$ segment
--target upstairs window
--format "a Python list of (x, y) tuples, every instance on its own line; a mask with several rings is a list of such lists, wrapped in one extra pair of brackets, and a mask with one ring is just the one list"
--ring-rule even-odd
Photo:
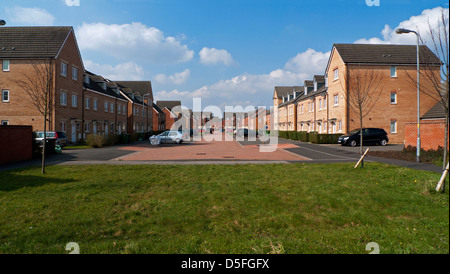
[(10, 98), (9, 94), (9, 90), (3, 90), (2, 93), (2, 102), (7, 103), (5, 102), (9, 102), (10, 99), (9, 96)]
[(77, 107), (78, 103), (77, 95), (72, 95), (72, 107)]
[(397, 121), (391, 121), (391, 133), (397, 133)]
[(338, 106), (339, 104), (339, 95), (334, 95), (334, 106)]
[(108, 112), (108, 102), (105, 102), (104, 105), (104, 111), (107, 112)]
[(339, 73), (338, 69), (334, 69), (333, 74), (334, 72), (334, 80), (337, 80), (339, 77)]
[(61, 63), (61, 75), (65, 77), (67, 77), (67, 71), (68, 65), (66, 63), (62, 62)]
[(98, 101), (99, 100), (95, 99), (93, 101), (93, 110), (96, 111), (97, 111), (98, 107)]
[(74, 67), (72, 67), (72, 78), (73, 80), (77, 80), (78, 78), (78, 68)]
[(10, 61), (8, 60), (3, 60), (2, 69), (4, 72), (9, 72), (10, 70)]
[(396, 66), (391, 66), (391, 73), (390, 73), (393, 78), (397, 77), (397, 73)]
[(60, 105), (65, 106), (67, 105), (67, 93), (65, 92), (61, 92), (60, 95)]
[(113, 113), (114, 113), (114, 105), (112, 102), (110, 105), (110, 112)]
[(85, 106), (86, 110), (89, 110), (90, 108), (90, 98), (86, 98), (85, 101)]
[(391, 92), (391, 96), (390, 98), (391, 104), (397, 104), (397, 93), (395, 92)]

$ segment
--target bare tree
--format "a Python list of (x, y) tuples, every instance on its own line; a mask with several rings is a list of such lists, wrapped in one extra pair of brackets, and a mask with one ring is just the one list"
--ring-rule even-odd
[[(420, 36), (421, 44), (426, 45), (428, 40), (429, 47), (441, 62), (437, 64), (435, 60), (431, 60), (431, 56), (423, 51), (427, 48), (423, 48), (420, 53), (421, 67), (419, 74), (421, 80), (423, 80), (428, 84), (420, 84), (420, 92), (434, 99), (442, 108), (445, 114), (444, 150), (443, 161), (443, 171), (446, 167), (448, 162), (448, 153), (449, 119), (449, 35), (449, 17), (448, 10), (442, 9), (441, 11), (441, 15), (438, 19), (437, 25), (433, 26), (428, 19), (428, 28), (425, 36)], [(415, 75), (408, 74), (410, 81), (417, 85), (417, 79)]]
[(54, 97), (55, 93), (54, 88), (54, 58), (49, 58), (38, 61), (32, 63), (33, 70), (29, 73), (23, 73), (21, 80), (16, 81), (16, 84), (22, 88), (27, 94), (29, 98), (25, 98), (29, 103), (33, 105), (38, 112), (43, 116), (44, 122), (44, 136), (42, 154), (42, 173), (45, 173), (45, 165), (47, 133), (47, 122), (50, 126), (54, 107)]
[(369, 115), (373, 108), (376, 104), (383, 90), (381, 85), (382, 75), (380, 72), (372, 68), (356, 66), (350, 66), (348, 69), (348, 74), (344, 79), (347, 85), (347, 94), (346, 94), (350, 108), (355, 112), (359, 119), (360, 131), (360, 154), (363, 155), (363, 119), (368, 115)]

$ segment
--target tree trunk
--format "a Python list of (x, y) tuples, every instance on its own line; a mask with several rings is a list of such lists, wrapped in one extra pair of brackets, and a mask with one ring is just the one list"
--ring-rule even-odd
[[(360, 121), (360, 155), (363, 155), (363, 119), (362, 114), (361, 112)], [(361, 163), (361, 168), (365, 167), (364, 166), (364, 160), (362, 160)]]
[[(449, 126), (449, 118), (448, 107), (447, 109), (445, 123), (445, 131), (444, 146), (443, 165), (443, 170), (445, 170), (447, 166), (448, 158), (447, 149), (448, 151), (448, 144)], [(442, 192), (445, 192), (445, 180), (444, 180), (442, 188)]]
[(45, 113), (44, 118), (44, 137), (43, 142), (42, 159), (42, 174), (45, 174), (45, 164), (46, 146), (46, 140), (47, 140), (46, 136), (47, 126), (46, 128), (47, 120), (47, 116)]

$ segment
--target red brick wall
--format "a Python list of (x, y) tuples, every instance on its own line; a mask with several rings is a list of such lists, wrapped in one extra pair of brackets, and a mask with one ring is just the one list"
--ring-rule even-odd
[(3, 140), (0, 143), (0, 164), (8, 163), (32, 159), (32, 126), (0, 126), (0, 140)]
[[(421, 143), (421, 148), (425, 150), (436, 150), (439, 146), (444, 147), (445, 120), (440, 119), (438, 120), (431, 120), (421, 121), (420, 129)], [(409, 146), (416, 147), (417, 145), (417, 123), (405, 123), (405, 147)]]

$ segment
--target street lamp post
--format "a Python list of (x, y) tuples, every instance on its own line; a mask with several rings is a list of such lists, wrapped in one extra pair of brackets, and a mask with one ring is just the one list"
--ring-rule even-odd
[(417, 39), (417, 144), (416, 161), (420, 163), (420, 150), (421, 146), (420, 135), (420, 77), (419, 56), (419, 34), (415, 31), (407, 29), (401, 28), (399, 28), (394, 31), (398, 34), (402, 34), (413, 33), (416, 35)]

